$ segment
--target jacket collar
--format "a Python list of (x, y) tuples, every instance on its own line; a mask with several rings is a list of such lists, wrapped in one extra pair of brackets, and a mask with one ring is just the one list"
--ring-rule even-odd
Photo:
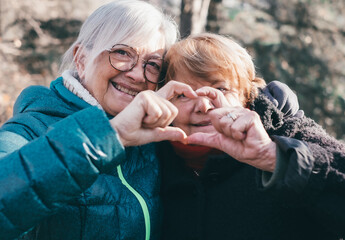
[(76, 110), (80, 110), (91, 106), (91, 105), (80, 98), (65, 87), (63, 83), (63, 79), (64, 78), (60, 77), (55, 80), (51, 82), (50, 87), (51, 90), (53, 91), (63, 100), (72, 108)]
[(92, 96), (88, 90), (84, 87), (80, 81), (77, 73), (69, 70), (66, 70), (66, 71), (62, 73), (63, 83), (66, 88), (71, 92), (76, 95), (83, 100), (93, 106), (97, 106), (98, 108), (102, 110), (103, 109), (96, 99)]

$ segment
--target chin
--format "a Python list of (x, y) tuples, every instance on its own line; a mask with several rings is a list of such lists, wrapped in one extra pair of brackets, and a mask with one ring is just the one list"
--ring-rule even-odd
[[(123, 104), (119, 104), (120, 102), (118, 101), (116, 102), (113, 101), (112, 104), (109, 104), (105, 107), (103, 107), (104, 111), (105, 111), (110, 114), (114, 116), (121, 112), (122, 111), (127, 107), (130, 102), (124, 102), (122, 101)], [(115, 105), (114, 103), (116, 103)]]
[(118, 108), (107, 108), (109, 109), (103, 108), (103, 109), (106, 113), (111, 115), (114, 116), (115, 116), (123, 110), (125, 108), (120, 108), (116, 107)]

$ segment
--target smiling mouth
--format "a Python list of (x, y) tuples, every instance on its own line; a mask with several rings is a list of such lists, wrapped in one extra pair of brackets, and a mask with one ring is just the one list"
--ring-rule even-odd
[(116, 89), (121, 92), (125, 93), (132, 96), (136, 96), (139, 92), (138, 91), (134, 91), (119, 85), (116, 83), (112, 82), (112, 84), (114, 87)]

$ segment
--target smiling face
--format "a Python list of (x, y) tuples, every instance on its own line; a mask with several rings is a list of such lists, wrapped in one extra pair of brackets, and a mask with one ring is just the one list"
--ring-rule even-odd
[[(177, 96), (170, 101), (178, 108), (178, 114), (173, 122), (173, 126), (181, 128), (188, 135), (198, 132), (210, 133), (216, 131), (212, 125), (208, 113), (213, 109), (220, 106), (216, 106), (212, 99), (204, 96), (200, 96), (195, 99), (191, 99), (184, 96)], [(214, 76), (216, 78), (210, 79), (204, 79), (199, 77), (193, 76), (186, 71), (178, 71), (175, 76), (174, 80), (188, 84), (195, 90), (207, 86), (215, 88), (221, 91), (231, 106), (245, 106), (236, 87), (230, 85), (230, 80)]]
[[(109, 61), (109, 55), (108, 51), (104, 51), (97, 56), (93, 61), (85, 66), (85, 57), (81, 56), (77, 58), (77, 64), (78, 74), (84, 87), (85, 87), (98, 102), (106, 112), (114, 116), (125, 108), (139, 92), (146, 90), (155, 90), (156, 84), (145, 81), (143, 64), (143, 60), (154, 58), (162, 58), (164, 53), (164, 43), (153, 45), (154, 44), (144, 46), (139, 48), (134, 48), (139, 54), (140, 59), (133, 69), (127, 72), (122, 72), (117, 70), (112, 67)], [(156, 36), (160, 38), (163, 36)], [(157, 43), (158, 41), (152, 41)]]
[[(209, 33), (200, 33), (202, 34), (191, 35), (175, 44), (170, 48), (165, 57), (165, 60), (168, 64), (166, 78), (166, 82), (173, 80), (179, 81), (188, 84), (195, 90), (205, 86), (213, 87), (222, 91), (231, 106), (241, 106), (246, 107), (258, 95), (258, 87), (263, 87), (265, 84), (264, 80), (256, 77), (255, 72), (254, 64), (251, 57), (245, 49), (231, 39), (220, 35)], [(210, 124), (210, 119), (207, 113), (216, 107), (222, 106), (215, 106), (209, 98), (204, 97), (200, 97), (194, 100), (181, 96), (173, 99), (172, 101), (177, 107), (179, 111), (178, 115), (172, 125), (182, 128), (188, 135), (197, 132), (211, 132), (216, 130)]]

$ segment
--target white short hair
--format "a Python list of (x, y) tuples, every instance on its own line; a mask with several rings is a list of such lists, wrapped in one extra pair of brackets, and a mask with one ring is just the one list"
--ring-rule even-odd
[(79, 45), (89, 50), (87, 58), (91, 60), (97, 57), (100, 53), (118, 43), (123, 43), (138, 47), (147, 44), (153, 36), (157, 36), (157, 32), (161, 33), (165, 43), (166, 50), (174, 43), (178, 40), (179, 36), (177, 25), (170, 17), (164, 14), (161, 10), (149, 3), (138, 0), (117, 0), (100, 7), (91, 14), (82, 25), (78, 38), (65, 53), (63, 56), (60, 68), (60, 73), (66, 70), (76, 71), (76, 67), (74, 63), (74, 56), (73, 52), (76, 46)]

